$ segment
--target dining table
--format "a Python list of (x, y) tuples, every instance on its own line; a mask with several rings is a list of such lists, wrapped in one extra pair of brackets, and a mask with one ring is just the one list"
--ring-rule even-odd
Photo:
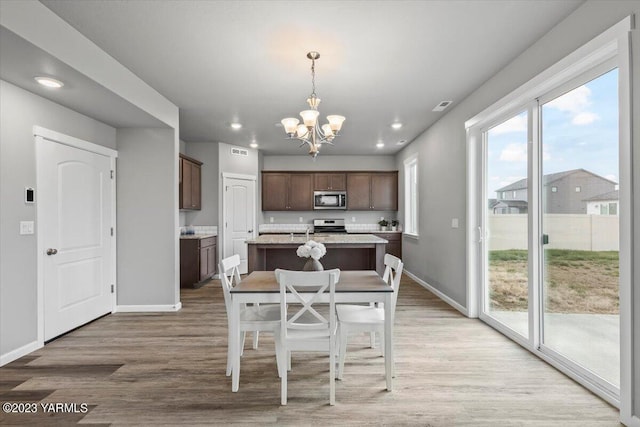
[[(384, 303), (385, 320), (384, 329), (384, 354), (386, 385), (387, 391), (392, 391), (393, 385), (393, 321), (392, 298), (393, 288), (385, 282), (375, 270), (360, 270), (356, 271), (341, 271), (335, 290), (335, 303)], [(280, 303), (280, 289), (274, 271), (253, 271), (245, 277), (230, 291), (232, 303), (230, 328), (232, 333), (230, 345), (232, 350), (232, 392), (237, 392), (239, 388), (240, 364), (241, 351), (240, 312), (243, 304), (270, 303)], [(316, 301), (329, 303), (329, 293), (325, 292)]]

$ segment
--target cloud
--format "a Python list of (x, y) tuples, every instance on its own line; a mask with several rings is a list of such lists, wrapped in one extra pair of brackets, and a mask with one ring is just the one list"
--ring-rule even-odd
[(502, 151), (500, 155), (500, 160), (510, 162), (527, 162), (527, 143), (511, 143), (506, 146)]
[(560, 111), (569, 113), (572, 116), (571, 123), (578, 126), (585, 125), (592, 123), (600, 118), (598, 115), (588, 110), (591, 105), (591, 90), (587, 87), (583, 85), (545, 104), (545, 106), (556, 109)]
[(490, 135), (497, 135), (514, 132), (527, 132), (527, 114), (521, 114), (510, 119), (493, 128), (489, 130)]
[(586, 125), (591, 123), (599, 119), (600, 118), (597, 114), (590, 112), (582, 112), (575, 115), (572, 119), (572, 124), (577, 125)]
[(561, 111), (566, 111), (577, 114), (583, 111), (591, 104), (590, 100), (591, 90), (587, 87), (583, 85), (545, 104), (548, 107), (555, 108)]

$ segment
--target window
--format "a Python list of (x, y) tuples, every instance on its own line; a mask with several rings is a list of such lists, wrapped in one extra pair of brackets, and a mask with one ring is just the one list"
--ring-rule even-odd
[(557, 192), (557, 188), (556, 186), (552, 186), (551, 189), (552, 192), (555, 193)]
[(581, 192), (581, 188), (580, 186), (576, 186), (575, 188), (575, 192)]
[(516, 199), (517, 193), (516, 191), (513, 191), (512, 195), (513, 199)]
[(502, 199), (506, 199), (506, 192), (502, 192)]
[(609, 215), (617, 215), (617, 203), (615, 202), (611, 202), (613, 203), (609, 203)]
[(604, 203), (600, 205), (600, 214), (603, 215), (608, 215), (609, 213), (608, 205), (605, 203)]
[(417, 155), (415, 155), (404, 161), (405, 183), (405, 223), (404, 232), (405, 234), (417, 237), (418, 235), (418, 159)]

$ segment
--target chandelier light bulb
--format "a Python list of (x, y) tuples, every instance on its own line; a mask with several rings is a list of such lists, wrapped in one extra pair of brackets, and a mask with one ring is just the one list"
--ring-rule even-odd
[(296, 131), (299, 121), (297, 118), (286, 118), (281, 121), (281, 122), (284, 127), (286, 133), (292, 136)]
[(299, 113), (302, 118), (305, 126), (310, 127), (315, 127), (319, 113), (317, 110), (305, 110)]

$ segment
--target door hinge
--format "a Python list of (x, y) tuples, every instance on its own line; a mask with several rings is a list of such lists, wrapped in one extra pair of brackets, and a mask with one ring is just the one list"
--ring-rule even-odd
[(225, 186), (225, 191), (228, 191), (228, 186)]
[(111, 236), (114, 236), (114, 228), (112, 227), (111, 226), (110, 231)]
[(114, 179), (114, 170), (112, 170), (111, 169), (110, 174), (111, 179)]
[(114, 293), (114, 284), (111, 284), (111, 293)]

